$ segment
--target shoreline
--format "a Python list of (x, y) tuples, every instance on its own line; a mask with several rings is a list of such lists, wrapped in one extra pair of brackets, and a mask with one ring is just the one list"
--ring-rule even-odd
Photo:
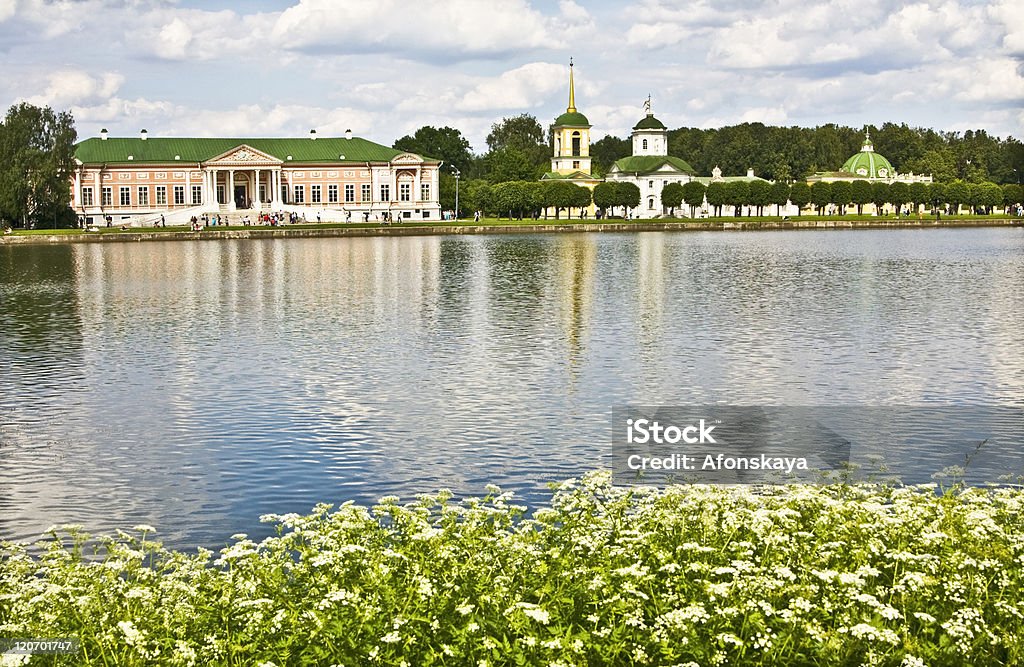
[(311, 228), (265, 227), (220, 230), (208, 228), (202, 231), (124, 231), (100, 233), (18, 234), (0, 236), (0, 245), (125, 242), (305, 238), (494, 234), (597, 232), (601, 233), (719, 231), (766, 231), (868, 229), (948, 228), (965, 227), (1024, 227), (1024, 221), (1014, 218), (969, 218), (938, 221), (932, 220), (845, 220), (839, 219), (776, 221), (682, 221), (662, 222), (650, 221), (628, 222), (542, 222), (532, 223), (421, 225), (400, 223), (388, 226)]

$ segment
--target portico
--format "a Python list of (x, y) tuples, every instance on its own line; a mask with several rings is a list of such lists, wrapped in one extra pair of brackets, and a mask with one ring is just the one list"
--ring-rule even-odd
[(281, 206), (282, 160), (243, 144), (202, 164), (205, 186), (204, 201), (215, 202), (228, 210), (248, 209), (259, 210), (265, 206), (276, 207)]

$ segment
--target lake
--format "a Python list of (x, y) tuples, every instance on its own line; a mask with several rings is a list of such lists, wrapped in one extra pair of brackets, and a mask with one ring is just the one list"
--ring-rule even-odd
[[(547, 484), (609, 465), (612, 407), (620, 405), (1024, 405), (1024, 230), (1015, 228), (389, 237), (0, 246), (0, 538), (33, 540), (52, 524), (79, 523), (95, 533), (151, 523), (168, 545), (220, 547), (236, 532), (267, 536), (260, 514), (308, 511), (316, 502), (373, 502), (382, 495), (411, 496), (447, 487), (459, 494), (483, 494), (488, 482), (517, 491), (530, 503), (544, 502)], [(929, 480), (927, 460), (911, 476)]]

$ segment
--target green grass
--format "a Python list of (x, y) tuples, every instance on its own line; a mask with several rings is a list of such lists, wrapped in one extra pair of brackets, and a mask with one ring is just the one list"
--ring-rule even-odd
[(78, 637), (83, 650), (55, 664), (134, 665), (541, 665), (876, 665), (884, 667), (1024, 664), (1024, 495), (1019, 489), (983, 489), (852, 485), (744, 487), (679, 486), (662, 490), (614, 487), (606, 473), (562, 483), (549, 504), (529, 517), (510, 495), (492, 487), (487, 497), (454, 502), (446, 491), (405, 504), (390, 496), (369, 508), (346, 504), (334, 511), (324, 504), (308, 515), (268, 516), (278, 535), (257, 543), (240, 535), (219, 552), (186, 553), (162, 548), (147, 525), (105, 541), (91, 553), (89, 537), (74, 527), (55, 528), (36, 553), (21, 545), (0, 545), (0, 637)]
[[(478, 222), (468, 219), (453, 221), (409, 221), (385, 225), (378, 222), (362, 223), (320, 223), (286, 224), (275, 227), (260, 225), (243, 226), (239, 225), (206, 227), (203, 232), (251, 230), (365, 229), (381, 229), (429, 227), (476, 226), (522, 226), (598, 224), (633, 224), (664, 223), (687, 225), (698, 225), (736, 223), (785, 222), (778, 216), (723, 216), (694, 219), (690, 218), (624, 219), (618, 218), (593, 219), (565, 218), (530, 219), (484, 218)], [(100, 227), (97, 232), (88, 232), (78, 229), (57, 229), (13, 230), (15, 236), (49, 235), (122, 234), (180, 232), (192, 231), (188, 226), (148, 227), (139, 227), (123, 230), (116, 226), (110, 228)], [(789, 217), (786, 221), (919, 221), (914, 217), (877, 216), (849, 214), (842, 216), (829, 216), (807, 215)], [(943, 215), (942, 221), (993, 220), (1013, 219), (1012, 215), (1001, 214), (979, 215), (962, 214), (958, 215)], [(925, 216), (921, 221), (925, 223), (934, 222), (934, 216)]]

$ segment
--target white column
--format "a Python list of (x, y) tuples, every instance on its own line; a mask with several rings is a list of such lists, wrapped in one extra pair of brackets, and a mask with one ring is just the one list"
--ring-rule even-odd
[(75, 169), (74, 174), (73, 201), (72, 205), (76, 210), (80, 208), (82, 199), (81, 194), (81, 173), (79, 169)]
[(191, 168), (185, 170), (185, 198), (186, 206), (192, 206), (191, 181)]
[(260, 169), (255, 169), (255, 178), (254, 193), (252, 198), (255, 206), (258, 208), (260, 207), (261, 203), (259, 192), (260, 187), (261, 171)]
[(412, 194), (412, 200), (415, 202), (419, 202), (421, 199), (421, 175), (422, 165), (416, 169), (416, 170), (412, 187), (414, 191)]
[(226, 196), (229, 210), (236, 210), (236, 205), (234, 195), (234, 170), (232, 169), (228, 171), (228, 182)]

